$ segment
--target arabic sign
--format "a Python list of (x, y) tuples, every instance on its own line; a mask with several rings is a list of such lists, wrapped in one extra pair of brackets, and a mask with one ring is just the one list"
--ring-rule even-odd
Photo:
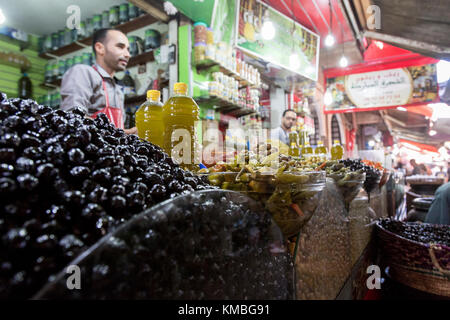
[(429, 65), (400, 68), (364, 73), (354, 74), (327, 79), (327, 91), (325, 97), (325, 112), (332, 113), (350, 111), (366, 111), (369, 109), (376, 109), (421, 103), (433, 102), (438, 99), (438, 92), (436, 72), (436, 64), (429, 64)]
[[(253, 55), (308, 78), (317, 82), (318, 67), (319, 41), (319, 36), (313, 33), (279, 12), (259, 1), (255, 0), (241, 0), (239, 6), (237, 38), (236, 43), (239, 48)], [(270, 40), (264, 39), (262, 29), (264, 23), (269, 21), (272, 23), (275, 33), (274, 38)], [(290, 55), (296, 55), (293, 60)]]
[(224, 42), (230, 44), (234, 43), (235, 26), (236, 4), (236, 0), (216, 0), (216, 3), (213, 15), (212, 22), (212, 27), (214, 34), (214, 38), (215, 42)]

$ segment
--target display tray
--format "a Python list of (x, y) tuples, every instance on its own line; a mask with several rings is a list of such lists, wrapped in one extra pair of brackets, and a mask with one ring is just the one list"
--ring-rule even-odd
[(130, 220), (111, 233), (107, 235), (68, 265), (79, 266), (81, 290), (68, 290), (69, 276), (65, 269), (35, 295), (33, 299), (228, 299), (292, 299), (294, 293), (293, 264), (280, 230), (260, 204), (237, 192), (220, 190), (207, 190), (180, 196), (157, 205)]
[(313, 215), (318, 203), (321, 191), (324, 189), (326, 181), (326, 173), (323, 171), (291, 171), (277, 174), (268, 172), (264, 173), (218, 172), (199, 175), (206, 177), (212, 185), (221, 187), (223, 189), (238, 191), (263, 204), (266, 209), (271, 213), (273, 218), (282, 231), (285, 237), (295, 236)]

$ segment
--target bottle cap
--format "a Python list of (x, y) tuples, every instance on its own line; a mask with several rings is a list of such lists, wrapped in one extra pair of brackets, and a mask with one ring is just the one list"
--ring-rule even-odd
[(174, 92), (177, 91), (187, 92), (187, 90), (188, 88), (186, 83), (179, 82), (174, 84)]
[(156, 90), (148, 90), (147, 93), (147, 99), (155, 101), (158, 101), (160, 98), (160, 91)]

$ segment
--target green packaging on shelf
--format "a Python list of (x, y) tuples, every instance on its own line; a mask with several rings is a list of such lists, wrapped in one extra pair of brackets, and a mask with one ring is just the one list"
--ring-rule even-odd
[(62, 78), (63, 75), (67, 69), (66, 68), (66, 64), (65, 60), (62, 59), (58, 61), (58, 78)]
[(71, 58), (66, 59), (66, 71), (70, 69), (74, 64), (74, 60), (73, 57)]
[(98, 14), (93, 16), (93, 32), (94, 32), (101, 29), (102, 27), (102, 15)]
[(110, 8), (109, 13), (109, 22), (110, 26), (115, 26), (119, 24), (119, 6), (114, 6)]
[(128, 11), (128, 5), (126, 2), (125, 4), (121, 4), (119, 8), (119, 23), (122, 24), (128, 21), (129, 20)]
[(109, 16), (109, 12), (110, 11), (106, 10), (104, 12), (103, 10), (102, 17), (102, 28), (108, 28), (110, 27)]
[(91, 63), (90, 64), (91, 57), (91, 53), (83, 53), (82, 58), (82, 63), (86, 65), (90, 65)]
[(59, 38), (59, 47), (62, 47), (67, 45), (70, 44), (66, 42), (65, 35), (65, 30), (61, 30), (58, 32)]
[(139, 16), (139, 12), (138, 7), (137, 7), (131, 3), (129, 3), (128, 6), (128, 16), (130, 20), (135, 18)]
[(75, 56), (74, 59), (74, 65), (77, 64), (82, 64), (83, 62), (83, 57), (81, 56)]
[(59, 36), (58, 32), (54, 32), (53, 34), (52, 32), (51, 39), (52, 39), (51, 50), (57, 50), (60, 46)]

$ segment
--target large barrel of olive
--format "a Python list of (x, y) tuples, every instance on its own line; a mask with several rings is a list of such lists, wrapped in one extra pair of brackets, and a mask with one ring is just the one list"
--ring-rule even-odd
[(422, 175), (415, 175), (406, 178), (406, 182), (410, 185), (411, 189), (406, 193), (407, 207), (408, 213), (412, 208), (412, 204), (413, 200), (417, 198), (428, 197), (432, 197), (437, 189), (444, 183), (444, 179), (439, 177), (428, 176)]
[(64, 270), (34, 297), (40, 299), (56, 298), (64, 299), (291, 299), (293, 295), (293, 269), (292, 258), (288, 253), (284, 244), (281, 231), (268, 213), (256, 202), (246, 196), (233, 191), (209, 190), (194, 193), (169, 200), (157, 205), (131, 220), (112, 233), (105, 237), (70, 264), (80, 268), (80, 290), (69, 290), (67, 284), (71, 275)]

